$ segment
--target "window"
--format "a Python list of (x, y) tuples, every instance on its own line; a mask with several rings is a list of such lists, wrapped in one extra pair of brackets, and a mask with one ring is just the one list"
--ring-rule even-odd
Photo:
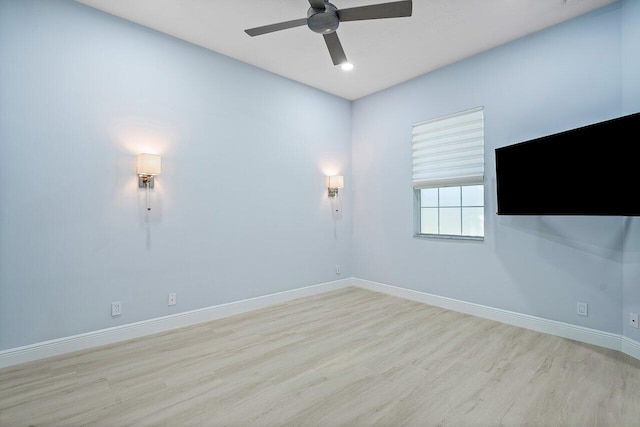
[(472, 186), (447, 187), (420, 189), (420, 234), (480, 237), (484, 236), (484, 186), (480, 185)]
[(447, 236), (471, 238), (482, 238), (484, 234), (484, 152), (483, 109), (480, 107), (414, 125), (412, 141), (413, 165), (413, 186), (416, 198), (416, 235)]

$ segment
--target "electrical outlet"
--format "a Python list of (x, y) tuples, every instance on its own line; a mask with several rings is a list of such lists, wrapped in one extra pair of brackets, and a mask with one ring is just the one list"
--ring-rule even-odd
[(336, 274), (338, 274), (339, 276), (340, 272), (340, 265), (336, 265)]
[(636, 313), (630, 313), (630, 325), (635, 328), (637, 329), (639, 328), (638, 321), (638, 314)]
[(169, 293), (168, 298), (168, 305), (171, 306), (176, 305), (177, 300), (176, 299), (176, 293)]
[(122, 307), (121, 302), (113, 302), (111, 305), (111, 313), (112, 317), (119, 316), (122, 314)]
[(587, 303), (582, 302), (578, 302), (577, 305), (577, 314), (583, 316), (587, 316), (588, 314), (588, 307)]

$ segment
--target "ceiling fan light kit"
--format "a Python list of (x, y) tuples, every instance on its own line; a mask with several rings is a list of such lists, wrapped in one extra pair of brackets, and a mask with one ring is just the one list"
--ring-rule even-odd
[(347, 71), (352, 69), (353, 65), (348, 62), (340, 41), (336, 32), (341, 22), (402, 17), (408, 17), (412, 15), (412, 0), (405, 0), (343, 9), (339, 9), (327, 0), (309, 0), (310, 6), (307, 13), (307, 18), (303, 18), (254, 28), (245, 30), (246, 33), (252, 37), (273, 32), (305, 25), (315, 33), (322, 34), (334, 65), (341, 65), (343, 70)]
[(337, 11), (338, 9), (331, 3), (324, 3), (324, 9), (317, 9), (313, 7), (310, 7), (307, 14), (307, 26), (313, 31), (317, 33), (324, 34), (332, 33), (336, 31), (340, 22)]

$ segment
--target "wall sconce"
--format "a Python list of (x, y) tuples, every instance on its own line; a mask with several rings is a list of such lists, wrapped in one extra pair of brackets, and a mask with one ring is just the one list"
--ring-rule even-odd
[(144, 153), (137, 155), (137, 169), (139, 188), (147, 188), (147, 213), (151, 211), (150, 204), (150, 189), (154, 187), (154, 177), (160, 174), (161, 170), (161, 157), (158, 155)]
[(333, 175), (335, 176), (329, 176), (328, 179), (328, 196), (331, 197), (336, 197), (338, 194), (338, 190), (342, 188), (344, 188), (344, 181), (343, 176), (337, 175)]
[(154, 177), (160, 174), (161, 168), (161, 157), (157, 155), (143, 153), (137, 156), (137, 172), (139, 179), (139, 188), (154, 188)]

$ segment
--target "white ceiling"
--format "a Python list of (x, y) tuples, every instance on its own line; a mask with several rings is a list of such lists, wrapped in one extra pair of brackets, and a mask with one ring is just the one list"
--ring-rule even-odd
[[(337, 31), (348, 59), (356, 66), (352, 71), (346, 72), (333, 65), (322, 36), (304, 26), (249, 38), (244, 29), (305, 17), (309, 5), (307, 0), (75, 0), (82, 3), (228, 56), (350, 100), (356, 99), (577, 16), (612, 3), (617, 0), (413, 0), (413, 15), (409, 17), (350, 22), (342, 23)], [(387, 2), (383, 0), (332, 0), (338, 9)]]

